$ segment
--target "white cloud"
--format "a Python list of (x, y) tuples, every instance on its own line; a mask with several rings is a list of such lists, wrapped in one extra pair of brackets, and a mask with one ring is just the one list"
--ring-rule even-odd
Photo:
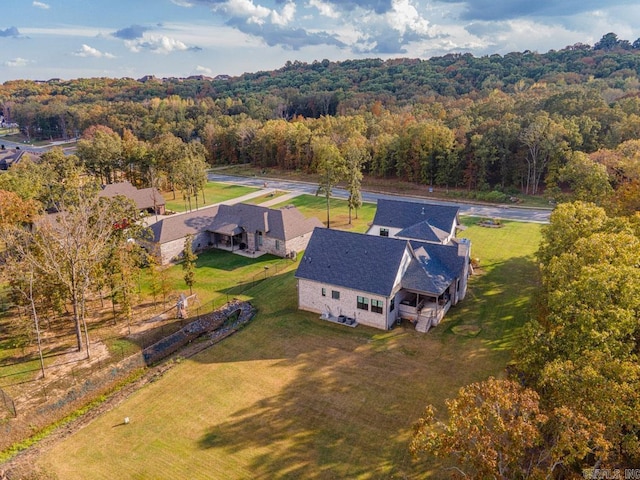
[(271, 13), (271, 19), (272, 23), (283, 26), (288, 24), (292, 22), (295, 18), (296, 6), (294, 2), (287, 2), (280, 13), (274, 10)]
[(208, 75), (208, 76), (212, 75), (213, 72), (212, 71), (210, 68), (199, 65), (198, 64), (194, 70), (200, 74)]
[(111, 28), (104, 28), (88, 27), (77, 25), (78, 26), (50, 27), (25, 27), (20, 29), (20, 33), (31, 37), (36, 36), (49, 37), (53, 36), (72, 37), (95, 37), (100, 36), (109, 37), (113, 29)]
[(231, 17), (245, 19), (247, 23), (260, 25), (264, 25), (268, 20), (273, 24), (283, 26), (289, 24), (294, 20), (296, 11), (296, 5), (294, 1), (287, 1), (280, 11), (256, 4), (253, 0), (227, 0), (226, 2), (217, 4), (211, 7), (214, 12), (223, 13)]
[(102, 52), (99, 50), (86, 44), (83, 44), (80, 50), (73, 52), (73, 55), (81, 57), (86, 57), (103, 58), (101, 57), (110, 58), (115, 58), (115, 56), (111, 54), (106, 52)]
[(4, 62), (4, 66), (12, 68), (18, 67), (22, 67), (27, 65), (31, 62), (29, 60), (19, 57)]
[(43, 2), (37, 1), (33, 1), (32, 6), (43, 9), (48, 10), (46, 9), (50, 9), (50, 5)]
[(213, 11), (222, 11), (227, 14), (236, 17), (246, 18), (249, 23), (264, 24), (266, 19), (271, 14), (271, 10), (260, 5), (255, 5), (252, 0), (229, 0), (225, 3), (213, 7)]
[(315, 7), (319, 12), (323, 16), (330, 18), (336, 19), (340, 17), (340, 14), (334, 9), (332, 5), (321, 0), (309, 0), (309, 7)]
[(183, 7), (192, 7), (193, 5), (194, 4), (189, 1), (185, 0), (172, 0), (170, 1), (176, 5)]
[(135, 52), (139, 52), (143, 50), (149, 50), (155, 53), (162, 54), (168, 54), (175, 51), (182, 51), (190, 49), (185, 43), (179, 40), (165, 36), (150, 36), (140, 39), (125, 41), (125, 44), (130, 51)]
[(428, 35), (429, 31), (429, 21), (421, 17), (416, 8), (407, 0), (393, 0), (392, 10), (386, 13), (387, 20), (391, 26), (402, 34), (403, 34), (407, 31), (412, 31), (422, 35)]

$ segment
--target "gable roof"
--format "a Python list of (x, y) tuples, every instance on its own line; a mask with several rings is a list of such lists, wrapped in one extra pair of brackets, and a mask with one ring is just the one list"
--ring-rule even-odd
[(410, 241), (414, 254), (408, 269), (402, 279), (403, 288), (440, 295), (448, 288), (455, 279), (461, 277), (464, 271), (464, 264), (467, 260), (468, 246), (465, 242), (457, 242), (447, 245)]
[(348, 288), (379, 295), (387, 296), (391, 294), (404, 255), (409, 245), (406, 240), (321, 228), (315, 228), (296, 273), (296, 277)]
[[(428, 236), (432, 236), (439, 237), (438, 230), (445, 232), (451, 232), (452, 227), (458, 216), (459, 211), (459, 207), (404, 201), (398, 200), (378, 199), (376, 213), (373, 222), (374, 225), (379, 225), (404, 230), (419, 224), (423, 224), (415, 230), (408, 230), (415, 235), (420, 231), (426, 232)], [(433, 232), (428, 232), (430, 226)], [(415, 238), (408, 235), (405, 236), (409, 238)], [(427, 238), (417, 237), (425, 240)]]
[(271, 238), (286, 241), (312, 231), (316, 227), (323, 227), (322, 223), (316, 217), (306, 218), (296, 207), (288, 206), (281, 209), (273, 209), (257, 205), (238, 203), (231, 205), (221, 205), (214, 221), (208, 229), (214, 232), (225, 233), (224, 230), (239, 232), (243, 231), (252, 232), (260, 231), (264, 232)]
[(196, 234), (207, 229), (209, 227), (218, 211), (219, 206), (215, 205), (198, 210), (180, 214), (170, 215), (157, 222), (153, 223), (150, 227), (153, 234), (153, 241), (157, 243), (162, 244), (183, 238), (190, 234)]
[(182, 214), (171, 215), (151, 225), (154, 241), (161, 244), (182, 238), (189, 234), (194, 234), (204, 231), (220, 233), (227, 235), (235, 235), (244, 231), (249, 232), (261, 231), (271, 238), (286, 241), (310, 232), (316, 227), (323, 227), (322, 223), (315, 217), (307, 218), (298, 210), (292, 206), (281, 209), (272, 209), (255, 205), (239, 203), (231, 205), (217, 205)]
[(401, 238), (418, 239), (423, 241), (440, 243), (444, 241), (450, 236), (450, 230), (446, 231), (430, 224), (428, 220), (426, 220), (410, 226), (397, 233), (396, 236)]
[(105, 197), (111, 198), (119, 195), (124, 196), (134, 201), (136, 208), (141, 210), (150, 208), (154, 208), (165, 204), (165, 200), (159, 191), (155, 188), (136, 189), (130, 182), (127, 181), (105, 185), (99, 195)]

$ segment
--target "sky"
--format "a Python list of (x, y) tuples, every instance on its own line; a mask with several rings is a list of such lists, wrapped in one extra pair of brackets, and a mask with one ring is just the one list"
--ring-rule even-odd
[(3, 0), (0, 4), (0, 83), (16, 79), (47, 80), (53, 78), (126, 77), (139, 78), (145, 75), (172, 77), (231, 75), (277, 69), (289, 61), (313, 62), (327, 59), (333, 61), (361, 58), (427, 58), (453, 53), (470, 53), (479, 56), (529, 50), (541, 53), (579, 43), (593, 45), (608, 32), (616, 33), (619, 39), (634, 41), (640, 37), (640, 2), (635, 0), (222, 0)]

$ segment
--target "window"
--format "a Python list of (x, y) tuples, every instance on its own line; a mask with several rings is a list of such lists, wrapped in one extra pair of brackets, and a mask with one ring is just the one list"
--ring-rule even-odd
[(395, 306), (395, 297), (392, 297), (390, 301), (390, 306), (389, 311), (392, 312), (394, 310)]
[(387, 237), (389, 237), (389, 229), (385, 228), (380, 228), (380, 236)]
[(321, 295), (324, 297), (326, 297), (326, 289), (323, 287), (321, 290)]
[(275, 248), (276, 250), (280, 250), (280, 241), (276, 239), (275, 242)]
[(262, 232), (258, 232), (258, 245), (261, 246), (263, 245), (263, 234)]
[(338, 291), (332, 290), (332, 299), (336, 299), (339, 300), (340, 298), (340, 292)]
[(371, 302), (371, 311), (375, 313), (383, 313), (383, 301), (379, 300), (376, 300), (372, 299)]
[(365, 297), (359, 296), (357, 296), (357, 308), (360, 309), (369, 311), (368, 310), (368, 303), (369, 299)]

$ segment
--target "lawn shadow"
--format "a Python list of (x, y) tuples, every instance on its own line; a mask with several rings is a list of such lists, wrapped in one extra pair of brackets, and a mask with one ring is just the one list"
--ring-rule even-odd
[[(218, 422), (213, 422), (197, 442), (202, 450), (216, 449), (224, 456), (249, 454), (249, 469), (255, 478), (421, 478), (434, 468), (433, 460), (416, 461), (410, 456), (408, 448), (412, 426), (427, 404), (435, 404), (440, 411), (445, 410), (444, 399), (453, 395), (462, 386), (490, 375), (500, 375), (504, 362), (479, 339), (464, 339), (448, 334), (444, 324), (427, 334), (418, 333), (407, 322), (387, 332), (361, 326), (353, 329), (320, 320), (318, 315), (297, 310), (293, 271), (257, 284), (249, 293), (256, 295), (258, 314), (252, 323), (234, 337), (194, 357), (194, 361), (220, 366), (226, 364), (232, 373), (246, 365), (247, 371), (237, 379), (238, 389), (243, 382), (269, 384), (285, 372), (293, 377), (282, 380), (281, 385)], [(264, 289), (272, 293), (271, 299), (264, 299)]]

